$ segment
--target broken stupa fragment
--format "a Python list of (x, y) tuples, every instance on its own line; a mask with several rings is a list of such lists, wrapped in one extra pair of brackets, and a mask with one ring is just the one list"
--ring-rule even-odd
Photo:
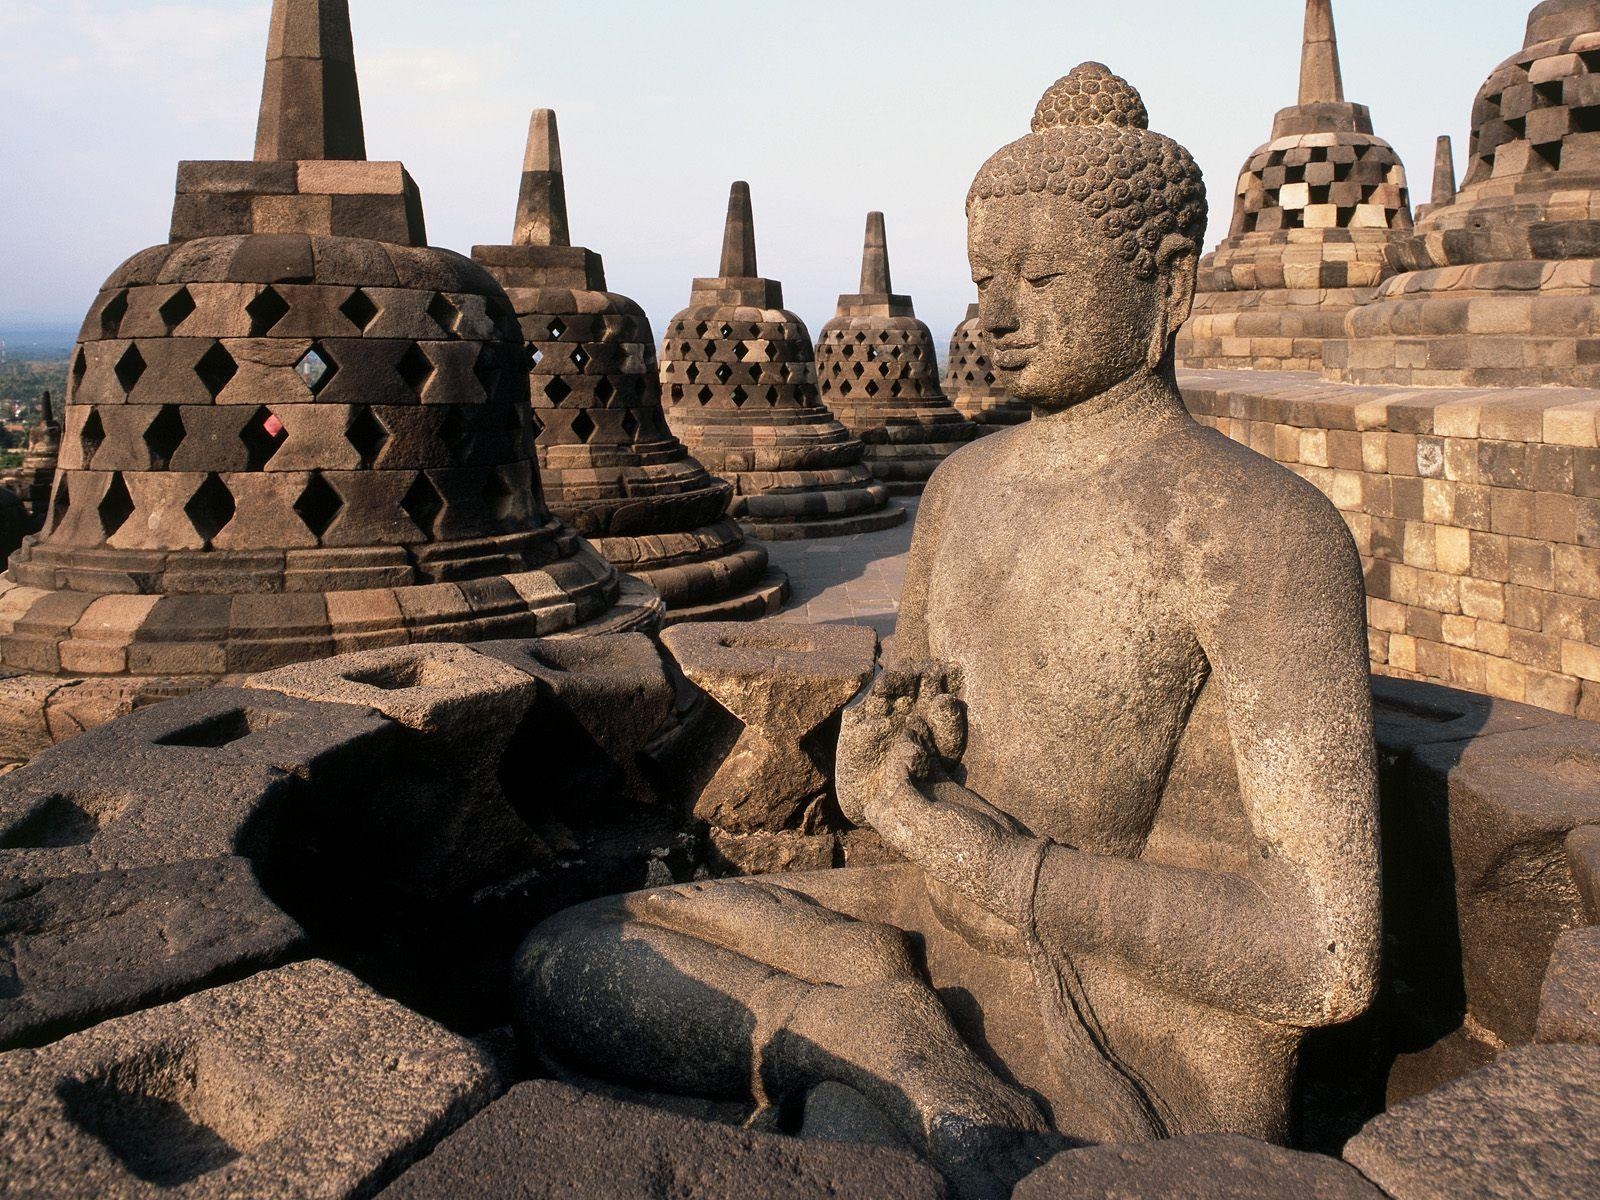
[(819, 400), (814, 352), (809, 332), (798, 316), (783, 309), (782, 285), (758, 274), (749, 186), (741, 181), (732, 187), (719, 277), (695, 280), (689, 304), (668, 326), (660, 358), (661, 382), (669, 426), (701, 463), (734, 486), (732, 513), (746, 529), (767, 540), (825, 537), (887, 528), (904, 522), (905, 511), (889, 502), (888, 491), (863, 464), (864, 448)]
[(255, 161), (181, 163), (170, 242), (136, 254), (109, 278), (84, 323), (72, 362), (59, 468), (42, 535), (22, 547), (0, 587), (0, 654), (7, 666), (37, 673), (212, 677), (380, 645), (654, 626), (661, 604), (645, 585), (624, 578), (545, 508), (536, 477), (521, 337), (503, 289), (469, 258), (427, 246), (418, 191), (401, 163), (367, 161), (346, 0), (275, 0)]
[(656, 351), (648, 317), (632, 299), (608, 291), (601, 255), (571, 244), (556, 114), (541, 109), (532, 116), (512, 246), (475, 246), (472, 256), (504, 286), (515, 308), (529, 355), (530, 387), (539, 469), (547, 503), (616, 566), (653, 585), (668, 606), (667, 620), (760, 618), (778, 610), (788, 594), (787, 576), (770, 565), (766, 548), (746, 535), (728, 515), (732, 486), (708, 473), (671, 433), (662, 410)]
[(1180, 336), (1178, 351), (1181, 366), (1216, 369), (1319, 370), (1326, 341), (1343, 337), (1345, 316), (1392, 272), (1387, 252), (1413, 228), (1405, 169), (1390, 144), (1375, 135), (1368, 107), (1345, 101), (1331, 0), (1307, 0), (1298, 104), (1277, 113), (1271, 141), (1254, 152), (1239, 176), (1229, 238), (1201, 262), (1194, 314)]
[(941, 389), (935, 343), (927, 326), (916, 317), (910, 296), (893, 294), (883, 213), (875, 212), (868, 215), (859, 294), (839, 297), (837, 314), (822, 329), (815, 352), (821, 399), (840, 421), (864, 443), (867, 467), (896, 495), (919, 495), (937, 465), (979, 434), (976, 425), (954, 407)]

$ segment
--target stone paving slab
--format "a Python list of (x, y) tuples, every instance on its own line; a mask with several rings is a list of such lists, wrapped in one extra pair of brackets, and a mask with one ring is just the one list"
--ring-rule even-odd
[(769, 544), (773, 562), (790, 574), (794, 597), (777, 619), (815, 624), (858, 623), (872, 627), (886, 640), (893, 634), (919, 500), (912, 497), (901, 501), (909, 516), (901, 526), (876, 532), (833, 538)]

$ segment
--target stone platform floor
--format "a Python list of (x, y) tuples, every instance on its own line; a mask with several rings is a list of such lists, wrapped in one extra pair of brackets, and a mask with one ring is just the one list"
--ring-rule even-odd
[(854, 623), (872, 626), (884, 640), (893, 634), (919, 500), (915, 498), (895, 501), (908, 509), (907, 521), (889, 530), (842, 537), (768, 543), (773, 562), (788, 572), (793, 588), (793, 599), (776, 619), (807, 623)]

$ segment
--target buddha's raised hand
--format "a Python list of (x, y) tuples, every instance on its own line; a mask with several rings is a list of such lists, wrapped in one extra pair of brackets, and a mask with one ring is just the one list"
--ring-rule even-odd
[(904, 738), (909, 738), (918, 751), (918, 778), (927, 777), (937, 759), (952, 763), (960, 758), (965, 749), (967, 731), (965, 707), (960, 698), (961, 676), (959, 668), (939, 661), (923, 660), (901, 663), (880, 673), (871, 686), (844, 709), (837, 755), (836, 788), (843, 815), (857, 826), (866, 823), (866, 809), (885, 786), (883, 768), (892, 748)]

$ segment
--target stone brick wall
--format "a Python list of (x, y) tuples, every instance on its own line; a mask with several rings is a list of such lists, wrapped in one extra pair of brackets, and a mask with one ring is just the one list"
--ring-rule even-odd
[(1185, 371), (1179, 381), (1196, 418), (1294, 470), (1326, 493), (1347, 519), (1363, 558), (1369, 594), (1369, 635), (1374, 668), (1381, 673), (1433, 681), (1569, 714), (1600, 719), (1600, 391), (1572, 389), (1407, 389), (1334, 384), (1300, 373)]

